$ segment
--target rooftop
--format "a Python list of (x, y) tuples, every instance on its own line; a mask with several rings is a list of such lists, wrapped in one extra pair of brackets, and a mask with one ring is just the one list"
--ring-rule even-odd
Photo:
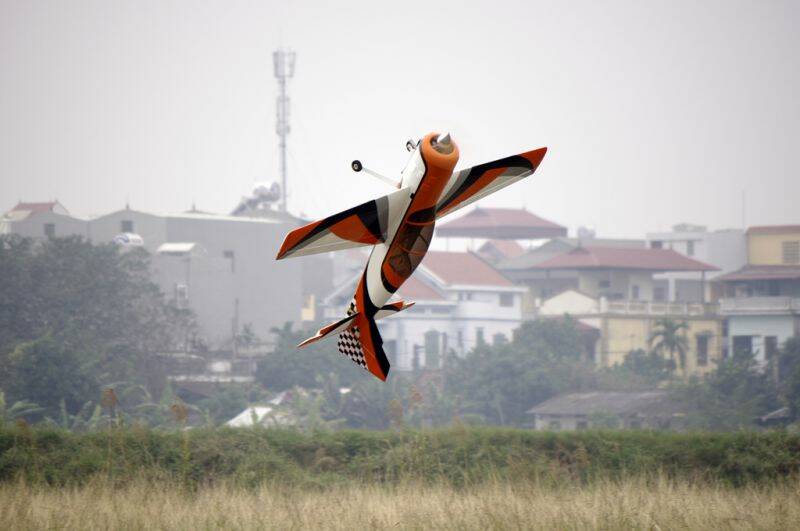
[(716, 277), (714, 280), (718, 282), (743, 281), (772, 280), (795, 280), (800, 279), (800, 265), (766, 265), (754, 266), (750, 265), (733, 272)]
[(513, 286), (512, 282), (474, 253), (464, 252), (429, 251), (423, 260), (421, 266), (443, 282), (450, 285), (476, 285), (499, 286)]
[(444, 237), (465, 237), (511, 239), (536, 239), (566, 236), (567, 231), (565, 227), (540, 217), (524, 209), (490, 208), (476, 208), (460, 218), (442, 224), (437, 227), (438, 234)]
[(69, 215), (68, 211), (57, 201), (51, 201), (47, 202), (20, 202), (14, 207), (2, 216), (9, 220), (19, 220), (27, 218), (29, 216), (49, 212), (64, 215)]
[(403, 299), (415, 301), (420, 301), (445, 300), (444, 296), (431, 286), (413, 274), (412, 276), (405, 281), (398, 291), (398, 295)]
[(484, 243), (478, 250), (479, 253), (496, 254), (501, 258), (506, 259), (513, 258), (521, 255), (526, 251), (520, 244), (513, 240), (492, 239)]
[(569, 416), (601, 414), (656, 416), (667, 414), (671, 415), (675, 409), (675, 404), (669, 400), (667, 391), (627, 392), (597, 392), (577, 393), (560, 395), (536, 405), (528, 411), (529, 414), (546, 415), (571, 415)]
[(579, 247), (531, 266), (531, 268), (544, 270), (551, 269), (587, 270), (594, 269), (621, 269), (642, 270), (655, 272), (678, 271), (719, 271), (717, 267), (693, 259), (680, 254), (672, 250), (662, 249), (632, 248), (598, 247)]
[(747, 234), (777, 234), (800, 233), (800, 225), (773, 225), (771, 226), (755, 226), (747, 228)]

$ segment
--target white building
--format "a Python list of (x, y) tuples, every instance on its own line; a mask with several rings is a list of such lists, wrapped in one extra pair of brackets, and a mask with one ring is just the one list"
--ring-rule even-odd
[[(445, 352), (462, 356), (481, 343), (498, 343), (510, 340), (514, 330), (520, 325), (522, 318), (521, 299), (527, 289), (515, 285), (477, 255), (473, 253), (429, 251), (414, 275), (402, 285), (395, 298), (416, 302), (415, 306), (378, 322), (385, 350), (394, 368), (401, 370), (409, 370), (415, 367), (440, 368)], [(353, 295), (358, 276), (336, 289), (325, 301), (324, 314), (331, 321), (342, 317)]]
[(244, 217), (197, 213), (154, 215), (126, 208), (88, 221), (88, 235), (95, 242), (111, 241), (121, 233), (133, 233), (141, 236), (145, 248), (154, 255), (152, 262), (156, 280), (164, 293), (179, 304), (192, 309), (196, 315), (203, 338), (213, 347), (230, 346), (234, 336), (247, 323), (260, 338), (268, 338), (272, 327), (280, 327), (287, 321), (300, 321), (302, 304), (302, 269), (274, 259), (285, 235), (295, 225), (289, 221), (264, 217)]
[(37, 238), (58, 237), (72, 235), (86, 236), (87, 226), (87, 221), (71, 216), (65, 207), (57, 201), (49, 202), (21, 202), (0, 217), (0, 234), (14, 234), (24, 237)]
[[(720, 270), (707, 274), (707, 280), (711, 280), (718, 276), (739, 269), (747, 263), (747, 248), (744, 230), (738, 229), (727, 229), (710, 231), (704, 226), (685, 224), (674, 225), (672, 231), (664, 233), (648, 233), (646, 237), (650, 248), (657, 249), (671, 249), (685, 256), (716, 266)], [(705, 299), (702, 282), (689, 272), (670, 272), (655, 275), (656, 290), (664, 295), (655, 299), (679, 302), (698, 302), (714, 298), (709, 292), (711, 284), (706, 285)]]
[(182, 307), (190, 308), (196, 314), (201, 338), (212, 348), (231, 347), (234, 336), (248, 323), (259, 337), (267, 340), (273, 327), (281, 327), (286, 321), (299, 322), (303, 305), (303, 287), (304, 267), (274, 259), (286, 233), (297, 225), (297, 220), (284, 214), (269, 215), (264, 210), (259, 217), (218, 215), (196, 212), (160, 215), (150, 214), (127, 208), (86, 221), (72, 217), (60, 203), (54, 202), (20, 203), (0, 218), (0, 234), (12, 234), (39, 239), (77, 235), (97, 243), (114, 242), (120, 244), (141, 246), (151, 253), (154, 279), (166, 296)]
[(715, 280), (723, 292), (720, 301), (720, 311), (727, 319), (727, 333), (729, 353), (749, 352), (761, 363), (765, 363), (772, 358), (787, 339), (800, 336), (800, 225), (750, 227), (746, 233), (747, 245), (747, 264), (738, 270), (719, 277)]

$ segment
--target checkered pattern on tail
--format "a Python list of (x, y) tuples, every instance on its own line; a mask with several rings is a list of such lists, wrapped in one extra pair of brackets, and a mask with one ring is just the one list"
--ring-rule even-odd
[(354, 326), (340, 333), (337, 344), (338, 349), (341, 353), (366, 370), (368, 369), (365, 357), (360, 342), (360, 333), (357, 327)]

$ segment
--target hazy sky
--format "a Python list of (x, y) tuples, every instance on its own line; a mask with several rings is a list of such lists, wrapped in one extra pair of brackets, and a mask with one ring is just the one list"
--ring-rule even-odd
[(606, 236), (639, 236), (684, 220), (713, 227), (741, 226), (744, 195), (747, 224), (800, 223), (800, 176), (794, 165), (800, 137), (800, 1), (483, 2), (322, 2), (0, 1), (0, 211), (19, 200), (59, 199), (74, 215), (91, 216), (118, 210), (128, 201), (132, 208), (156, 212), (182, 211), (191, 207), (227, 214), (256, 181), (277, 179), (278, 158), (271, 51), (282, 43), (297, 51), (296, 77), (291, 81), (290, 209), (320, 218), (389, 191), (385, 185), (348, 169), (354, 157), (383, 173), (395, 176), (406, 162), (405, 140), (433, 130), (451, 130), (460, 147), (462, 167), (546, 145), (551, 149), (535, 176), (480, 202), (487, 206), (522, 206), (571, 228), (589, 224)]

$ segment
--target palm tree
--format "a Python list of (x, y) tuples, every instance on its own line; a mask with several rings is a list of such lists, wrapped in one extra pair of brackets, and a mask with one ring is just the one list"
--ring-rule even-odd
[(684, 371), (686, 355), (690, 345), (684, 332), (690, 328), (684, 320), (679, 322), (668, 318), (662, 318), (655, 321), (655, 326), (649, 337), (648, 342), (652, 351), (658, 353), (668, 352), (678, 371)]

